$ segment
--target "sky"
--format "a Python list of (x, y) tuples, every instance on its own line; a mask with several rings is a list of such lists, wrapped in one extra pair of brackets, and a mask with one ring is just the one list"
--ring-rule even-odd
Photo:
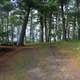
[(16, 3), (18, 1), (16, 0), (11, 0), (12, 3)]

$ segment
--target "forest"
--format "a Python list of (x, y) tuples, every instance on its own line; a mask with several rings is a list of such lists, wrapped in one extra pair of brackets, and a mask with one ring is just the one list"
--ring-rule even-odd
[(48, 42), (63, 41), (74, 40), (80, 40), (80, 14), (79, 16), (80, 10), (80, 1), (78, 0), (0, 0), (0, 45), (26, 45), (28, 43), (41, 43)]
[(0, 0), (0, 80), (80, 80), (80, 0)]

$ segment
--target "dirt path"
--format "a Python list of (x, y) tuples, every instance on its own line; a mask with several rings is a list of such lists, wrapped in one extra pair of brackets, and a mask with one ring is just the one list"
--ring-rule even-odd
[(69, 55), (67, 55), (64, 57), (57, 52), (57, 50), (56, 50), (52, 47), (48, 48), (23, 48), (17, 51), (17, 54), (16, 54), (12, 57), (5, 61), (1, 62), (0, 63), (0, 80), (80, 80), (80, 67), (77, 63), (76, 58)]

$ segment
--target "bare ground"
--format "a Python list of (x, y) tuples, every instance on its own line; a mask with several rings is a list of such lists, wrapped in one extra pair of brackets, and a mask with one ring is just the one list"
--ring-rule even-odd
[[(9, 52), (5, 52), (7, 53), (1, 56), (0, 57), (0, 80), (80, 80), (80, 66), (77, 62), (75, 56), (70, 55), (71, 51), (68, 49), (61, 50), (53, 47), (51, 46), (52, 47), (38, 48), (16, 48), (13, 50)], [(1, 50), (0, 53), (1, 55)]]

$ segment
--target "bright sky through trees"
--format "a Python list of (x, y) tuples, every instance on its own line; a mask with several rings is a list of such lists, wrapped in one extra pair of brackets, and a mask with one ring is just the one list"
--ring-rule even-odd
[(12, 3), (16, 3), (18, 1), (16, 0), (11, 0)]

